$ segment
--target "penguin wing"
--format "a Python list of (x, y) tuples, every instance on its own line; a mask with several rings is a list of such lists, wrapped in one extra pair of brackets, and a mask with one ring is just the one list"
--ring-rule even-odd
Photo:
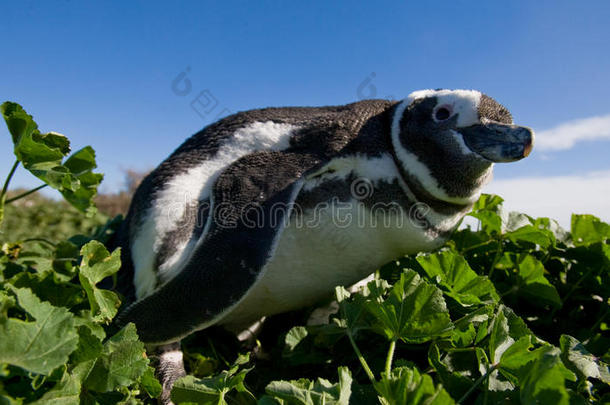
[(188, 262), (181, 271), (151, 294), (127, 307), (117, 318), (117, 325), (122, 326), (129, 322), (135, 322), (140, 337), (144, 342), (163, 343), (177, 340), (195, 331), (211, 326), (236, 306), (262, 274), (262, 270), (272, 254), (280, 235), (292, 212), (294, 202), (302, 186), (301, 179), (304, 173), (320, 164), (320, 156), (284, 151), (261, 151), (244, 156), (227, 167), (219, 177), (214, 186), (210, 211), (209, 228)]

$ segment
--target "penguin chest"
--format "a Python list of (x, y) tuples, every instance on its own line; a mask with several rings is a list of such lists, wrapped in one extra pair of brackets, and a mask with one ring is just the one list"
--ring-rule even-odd
[(239, 330), (263, 316), (284, 312), (311, 305), (330, 296), (335, 286), (341, 285), (348, 286), (355, 283), (369, 275), (385, 263), (402, 255), (436, 248), (443, 241), (435, 240), (400, 211), (385, 212), (381, 210), (373, 211), (358, 200), (352, 200), (348, 202), (326, 204), (291, 215), (289, 223), (279, 237), (275, 249), (260, 278), (244, 298), (220, 323), (233, 330)]

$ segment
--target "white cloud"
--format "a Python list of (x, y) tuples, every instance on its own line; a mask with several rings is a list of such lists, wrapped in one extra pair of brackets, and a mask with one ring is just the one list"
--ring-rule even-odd
[(561, 225), (569, 229), (571, 214), (593, 214), (606, 222), (610, 222), (610, 170), (579, 175), (545, 177), (526, 177), (494, 180), (483, 192), (497, 194), (505, 199), (504, 207), (508, 209), (525, 213), (534, 217), (548, 217), (558, 220)]
[(543, 151), (552, 150), (563, 150), (572, 148), (576, 142), (585, 141), (610, 139), (610, 114), (607, 115), (569, 121), (547, 130), (536, 132), (535, 149)]

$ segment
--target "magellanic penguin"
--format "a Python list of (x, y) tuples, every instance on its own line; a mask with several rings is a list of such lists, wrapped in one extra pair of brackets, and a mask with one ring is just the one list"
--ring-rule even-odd
[(136, 193), (118, 239), (123, 249), (123, 293), (131, 303), (119, 314), (118, 325), (134, 322), (141, 340), (157, 344), (175, 342), (191, 333), (217, 324), (236, 331), (262, 317), (307, 306), (331, 294), (335, 286), (354, 284), (385, 263), (405, 254), (432, 250), (442, 245), (478, 198), (482, 187), (491, 179), (493, 162), (513, 162), (528, 155), (533, 145), (533, 132), (529, 128), (513, 125), (510, 111), (489, 97), (475, 90), (426, 90), (414, 92), (402, 101), (366, 100), (343, 106), (271, 108), (241, 112), (215, 122), (187, 140), (143, 181)]

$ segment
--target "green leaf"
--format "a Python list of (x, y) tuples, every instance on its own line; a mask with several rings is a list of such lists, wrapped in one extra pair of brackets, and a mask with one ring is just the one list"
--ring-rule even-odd
[(144, 344), (138, 340), (135, 326), (131, 322), (104, 343), (103, 349), (101, 354), (96, 360), (94, 365), (83, 384), (87, 389), (100, 392), (110, 392), (122, 386), (128, 386), (137, 382), (143, 374), (147, 371), (148, 361), (145, 355)]
[(77, 246), (67, 241), (62, 241), (56, 245), (51, 264), (51, 268), (56, 276), (58, 278), (64, 281), (69, 281), (76, 275), (77, 269), (75, 264), (80, 254)]
[(56, 368), (66, 363), (70, 354), (77, 348), (78, 336), (74, 327), (74, 317), (67, 309), (54, 306), (37, 298), (30, 289), (10, 287), (17, 299), (18, 305), (32, 317), (35, 321), (27, 321), (11, 318), (0, 319), (0, 361), (23, 368), (34, 373), (48, 374)]
[(573, 214), (571, 220), (571, 228), (572, 238), (575, 245), (578, 246), (586, 245), (597, 242), (603, 242), (609, 238), (610, 238), (610, 225), (599, 220), (600, 219), (592, 215), (579, 215)]
[(551, 232), (555, 240), (563, 243), (568, 244), (570, 240), (570, 233), (560, 226), (556, 220), (544, 217), (540, 217), (535, 219), (533, 225), (539, 229), (545, 229)]
[(473, 207), (474, 212), (478, 211), (487, 210), (494, 211), (499, 209), (504, 201), (502, 197), (492, 194), (481, 194), (480, 198), (475, 203)]
[(150, 398), (156, 398), (160, 396), (162, 392), (162, 386), (155, 376), (155, 371), (152, 367), (148, 366), (144, 373), (142, 375), (139, 382), (141, 386)]
[(570, 401), (570, 396), (565, 385), (565, 380), (575, 381), (576, 379), (573, 373), (568, 370), (563, 364), (560, 359), (560, 350), (549, 345), (545, 345), (531, 354), (537, 358), (528, 367), (528, 372), (519, 382), (521, 403), (525, 405), (569, 405)]
[(16, 399), (11, 397), (5, 393), (1, 389), (0, 392), (0, 404), (5, 405), (23, 405), (23, 398)]
[(104, 328), (100, 322), (95, 320), (92, 315), (90, 310), (81, 310), (75, 318), (75, 326), (79, 327), (84, 326), (90, 329), (91, 333), (95, 336), (101, 341), (102, 341), (106, 338), (106, 334)]
[(513, 385), (519, 387), (521, 403), (526, 404), (545, 404), (552, 405), (557, 404), (568, 405), (570, 401), (570, 396), (566, 387), (566, 380), (575, 381), (576, 379), (573, 373), (568, 370), (561, 361), (559, 349), (547, 344), (533, 350), (532, 340), (531, 336), (524, 336), (512, 344), (504, 351), (498, 364), (500, 373), (507, 378), (512, 384), (500, 385), (500, 380), (496, 371), (491, 375), (489, 385), (490, 389), (512, 389)]
[(338, 383), (334, 384), (325, 379), (319, 378), (314, 382), (304, 379), (289, 381), (274, 381), (267, 385), (265, 390), (268, 395), (279, 400), (282, 405), (348, 405), (351, 394), (351, 389), (352, 379), (351, 374), (346, 367), (339, 367), (338, 371), (339, 377)]
[(460, 325), (460, 327), (456, 326), (453, 330), (451, 336), (453, 344), (458, 347), (467, 347), (472, 345), (477, 335), (477, 331), (475, 327), (471, 322), (466, 324)]
[(41, 299), (49, 302), (55, 306), (61, 306), (69, 308), (83, 301), (84, 297), (81, 289), (78, 285), (61, 281), (55, 272), (48, 271), (43, 274), (22, 272), (9, 280), (13, 286), (19, 288), (29, 288)]
[(80, 400), (81, 386), (80, 379), (69, 373), (65, 372), (61, 381), (56, 384), (52, 389), (47, 392), (38, 400), (32, 403), (35, 405), (78, 405), (82, 402)]
[(71, 364), (77, 364), (97, 359), (102, 352), (103, 348), (102, 341), (92, 333), (91, 329), (85, 326), (79, 326), (78, 331), (79, 339), (77, 348), (71, 355)]
[(206, 377), (214, 374), (217, 369), (219, 365), (219, 361), (214, 357), (210, 357), (206, 356), (201, 353), (194, 351), (190, 352), (184, 352), (184, 360), (185, 366), (189, 369), (191, 374), (197, 377)]
[(85, 173), (89, 172), (97, 167), (95, 159), (95, 152), (91, 146), (87, 146), (82, 149), (74, 153), (64, 162), (64, 166), (72, 173), (77, 176), (81, 175)]
[(478, 201), (474, 204), (472, 212), (467, 215), (469, 215), (480, 220), (482, 230), (489, 235), (494, 234), (501, 234), (503, 221), (502, 216), (503, 211), (502, 207), (503, 199), (496, 195), (482, 194)]
[[(569, 401), (569, 396), (566, 386), (565, 380), (575, 381), (575, 376), (561, 362), (559, 349), (545, 343), (537, 348), (533, 347), (537, 340), (527, 329), (522, 321), (505, 307), (501, 307), (495, 317), (490, 338), (489, 347), (492, 363), (498, 368), (499, 374), (495, 371), (489, 376), (489, 388), (496, 390), (510, 390), (514, 386), (519, 388), (520, 392), (521, 404), (560, 404), (567, 405)], [(508, 379), (503, 382), (500, 375)]]
[(417, 256), (417, 261), (428, 276), (432, 279), (437, 278), (441, 287), (446, 290), (446, 295), (452, 298), (462, 305), (466, 307), (478, 304), (491, 303), (497, 302), (499, 298), (491, 281), (485, 277), (477, 275), (470, 267), (465, 259), (457, 253), (448, 249), (439, 253), (422, 255)]
[(610, 384), (610, 372), (607, 364), (604, 363), (595, 356), (590, 353), (581, 342), (569, 335), (562, 335), (560, 338), (561, 356), (565, 365), (580, 376), (584, 378), (594, 378), (602, 381), (607, 384)]
[(461, 398), (473, 383), (472, 379), (465, 375), (457, 371), (451, 363), (451, 359), (447, 354), (442, 361), (441, 356), (441, 352), (438, 343), (431, 343), (428, 353), (428, 360), (430, 364), (435, 370), (444, 387), (456, 398)]
[(26, 113), (17, 103), (5, 102), (0, 109), (6, 122), (13, 139), (15, 155), (25, 168), (45, 183), (61, 192), (65, 199), (78, 209), (91, 213), (95, 211), (93, 200), (103, 176), (92, 171), (96, 166), (94, 149), (88, 146), (76, 152), (63, 163), (63, 159), (70, 151), (70, 144), (68, 139), (63, 135), (53, 132), (41, 134), (31, 116)]
[(215, 376), (203, 378), (197, 378), (191, 375), (184, 376), (175, 382), (171, 394), (171, 398), (174, 403), (178, 404), (182, 403), (213, 404), (226, 404), (225, 397), (230, 391), (235, 390), (242, 392), (248, 392), (243, 384), (244, 379), (246, 375), (251, 369), (245, 369), (239, 370), (239, 366), (240, 360), (235, 365), (228, 370), (224, 370)]
[(512, 242), (516, 243), (523, 241), (533, 243), (538, 245), (545, 249), (547, 249), (555, 243), (555, 238), (552, 232), (546, 229), (534, 226), (535, 225), (526, 225), (506, 234), (506, 235)]
[(425, 374), (421, 375), (416, 368), (399, 367), (392, 370), (390, 376), (383, 374), (381, 380), (374, 386), (379, 394), (379, 402), (385, 405), (401, 405), (405, 404), (414, 405), (442, 405), (455, 403), (449, 394), (439, 385), (435, 387), (431, 377)]
[[(71, 184), (73, 180), (69, 178), (69, 171), (61, 165), (62, 159), (70, 150), (68, 139), (62, 135), (53, 133), (46, 134), (42, 134), (36, 129), (29, 133), (24, 133), (19, 137), (14, 145), (14, 152), (17, 158), (23, 165), (27, 169), (33, 174), (48, 184), (55, 188), (62, 188), (63, 184)], [(68, 176), (66, 180), (63, 179)]]
[(489, 340), (489, 352), (492, 363), (498, 363), (504, 352), (516, 341), (524, 337), (528, 337), (532, 335), (531, 331), (527, 327), (525, 323), (519, 317), (515, 315), (513, 311), (503, 305), (500, 305), (493, 320)]
[(81, 248), (81, 254), (83, 257), (79, 272), (79, 279), (87, 295), (95, 320), (109, 322), (116, 314), (120, 305), (120, 300), (114, 292), (97, 288), (95, 285), (105, 278), (112, 275), (118, 271), (120, 267), (120, 249), (116, 249), (111, 255), (99, 241), (91, 241)]
[(549, 304), (557, 307), (561, 307), (561, 300), (555, 287), (544, 277), (545, 269), (543, 264), (531, 255), (528, 255), (520, 262), (518, 267), (519, 271), (518, 275), (519, 279), (519, 291), (531, 297), (533, 303), (539, 302), (543, 304)]
[(287, 350), (292, 351), (296, 348), (296, 346), (302, 342), (308, 334), (308, 332), (306, 328), (302, 326), (298, 326), (293, 328), (286, 334), (285, 341), (285, 346)]
[(532, 219), (528, 215), (513, 211), (511, 211), (503, 215), (503, 224), (502, 228), (504, 233), (509, 233), (517, 231), (517, 230), (528, 226), (532, 224)]
[(500, 372), (512, 382), (516, 384), (518, 380), (524, 376), (527, 372), (527, 366), (535, 359), (530, 351), (533, 347), (531, 336), (524, 336), (515, 341), (510, 338), (506, 341), (504, 346), (499, 347), (500, 351), (494, 352), (495, 357), (498, 357), (498, 353), (500, 353), (500, 357), (496, 362), (499, 366)]
[(339, 326), (335, 323), (330, 324), (306, 326), (299, 326), (293, 327), (286, 335), (284, 342), (284, 347), (282, 353), (282, 359), (286, 361), (291, 365), (312, 364), (323, 364), (332, 361), (333, 355), (330, 349), (340, 340), (345, 337), (346, 332), (344, 328)]
[(8, 310), (16, 305), (16, 301), (14, 297), (10, 295), (5, 291), (0, 290), (0, 322), (8, 317)]
[(83, 258), (80, 268), (80, 274), (93, 284), (96, 284), (105, 278), (117, 272), (120, 267), (120, 249), (116, 249), (111, 255), (102, 243), (96, 241), (92, 241), (83, 246), (80, 252)]
[[(451, 334), (451, 339), (454, 345), (458, 347), (466, 347), (476, 343), (477, 337), (480, 333), (486, 335), (487, 325), (490, 318), (494, 311), (494, 307), (490, 305), (490, 306), (481, 307), (471, 312), (465, 316), (454, 322), (454, 328)], [(482, 327), (483, 331), (479, 332)]]
[(392, 340), (400, 339), (412, 343), (423, 343), (452, 329), (452, 323), (442, 293), (437, 287), (427, 283), (414, 270), (407, 270), (401, 276), (400, 280), (396, 282), (390, 291), (388, 297), (384, 298), (379, 291), (371, 291), (370, 299), (365, 303), (366, 308), (376, 319), (374, 330)]
[[(335, 287), (335, 296), (339, 306), (339, 313), (341, 316), (333, 319), (334, 323), (341, 328), (348, 329), (351, 334), (355, 336), (361, 330), (370, 328), (370, 324), (367, 320), (367, 311), (365, 307), (365, 300), (362, 294), (354, 294), (353, 296), (343, 287)], [(386, 283), (382, 285), (388, 285)]]
[(14, 145), (18, 143), (20, 138), (31, 135), (38, 128), (32, 117), (26, 113), (24, 109), (17, 103), (7, 101), (0, 105), (0, 110), (11, 134)]
[(91, 213), (95, 212), (93, 199), (97, 193), (97, 189), (103, 178), (102, 174), (92, 172), (97, 166), (95, 159), (95, 151), (89, 146), (88, 146), (76, 152), (66, 160), (64, 165), (73, 173), (78, 183), (78, 187), (65, 187), (60, 190), (65, 199), (78, 209), (82, 211), (87, 211)]

